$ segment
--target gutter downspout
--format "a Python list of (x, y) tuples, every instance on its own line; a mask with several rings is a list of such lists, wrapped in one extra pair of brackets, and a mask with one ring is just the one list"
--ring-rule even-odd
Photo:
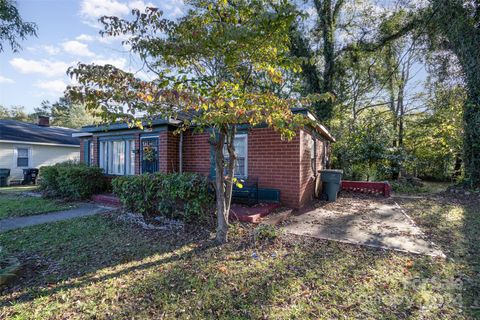
[(180, 132), (179, 147), (179, 173), (182, 173), (183, 171), (183, 131)]

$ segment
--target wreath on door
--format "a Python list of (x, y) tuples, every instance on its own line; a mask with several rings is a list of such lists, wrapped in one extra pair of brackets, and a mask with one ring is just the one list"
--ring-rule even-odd
[(151, 162), (155, 160), (156, 152), (154, 148), (147, 146), (143, 148), (143, 156), (144, 160)]

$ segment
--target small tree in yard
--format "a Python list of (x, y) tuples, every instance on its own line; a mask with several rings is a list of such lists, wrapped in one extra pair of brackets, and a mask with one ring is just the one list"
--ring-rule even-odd
[[(300, 72), (300, 61), (289, 56), (289, 43), (288, 30), (298, 16), (297, 12), (286, 0), (272, 1), (248, 0), (195, 0), (188, 2), (191, 8), (187, 15), (175, 22), (163, 19), (161, 12), (154, 8), (148, 8), (143, 12), (132, 10), (133, 18), (127, 21), (116, 17), (104, 17), (100, 20), (104, 25), (103, 35), (111, 36), (128, 35), (127, 45), (140, 56), (146, 66), (158, 76), (154, 81), (146, 81), (136, 78), (133, 74), (118, 69), (110, 65), (102, 66), (81, 64), (69, 70), (69, 74), (77, 79), (79, 85), (68, 88), (71, 97), (82, 100), (89, 109), (101, 108), (105, 120), (112, 121), (121, 119), (141, 128), (142, 122), (133, 116), (140, 111), (148, 117), (179, 118), (184, 119), (181, 129), (210, 130), (211, 136), (210, 140), (215, 152), (215, 178), (217, 221), (217, 240), (222, 243), (227, 241), (228, 220), (233, 184), (239, 182), (233, 177), (236, 160), (234, 141), (237, 125), (244, 124), (253, 125), (264, 124), (280, 133), (283, 138), (292, 139), (298, 127), (306, 123), (304, 117), (291, 113), (291, 107), (307, 102), (274, 94), (271, 88), (281, 86), (285, 73)], [(224, 154), (224, 147), (228, 153), (228, 162)]]

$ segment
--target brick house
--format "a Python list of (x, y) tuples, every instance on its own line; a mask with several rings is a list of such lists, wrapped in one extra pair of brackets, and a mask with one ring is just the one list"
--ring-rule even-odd
[[(153, 120), (147, 129), (128, 128), (126, 123), (118, 123), (107, 126), (89, 126), (82, 128), (81, 133), (75, 134), (81, 141), (80, 155), (81, 161), (104, 169), (107, 175), (129, 175), (160, 171), (165, 172), (194, 172), (210, 177), (214, 176), (214, 160), (208, 132), (198, 133), (187, 131), (181, 134), (174, 134), (179, 120)], [(291, 141), (283, 141), (279, 134), (268, 128), (260, 126), (247, 128), (239, 128), (235, 141), (236, 150), (238, 155), (236, 174), (239, 178), (254, 180), (258, 183), (259, 200), (279, 201), (288, 207), (299, 208), (313, 200), (318, 182), (318, 170), (324, 169), (328, 162), (330, 143), (335, 141), (326, 128), (320, 124), (307, 109), (293, 109), (297, 113), (301, 113), (315, 121), (315, 127), (300, 129)]]

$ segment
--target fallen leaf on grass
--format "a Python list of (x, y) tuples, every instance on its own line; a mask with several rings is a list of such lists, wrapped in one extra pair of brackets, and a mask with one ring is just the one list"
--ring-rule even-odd
[(405, 265), (406, 268), (410, 268), (412, 267), (414, 263), (413, 260), (408, 260)]
[(229, 273), (228, 272), (228, 271), (227, 267), (223, 266), (220, 266), (218, 269), (219, 271), (225, 274)]

